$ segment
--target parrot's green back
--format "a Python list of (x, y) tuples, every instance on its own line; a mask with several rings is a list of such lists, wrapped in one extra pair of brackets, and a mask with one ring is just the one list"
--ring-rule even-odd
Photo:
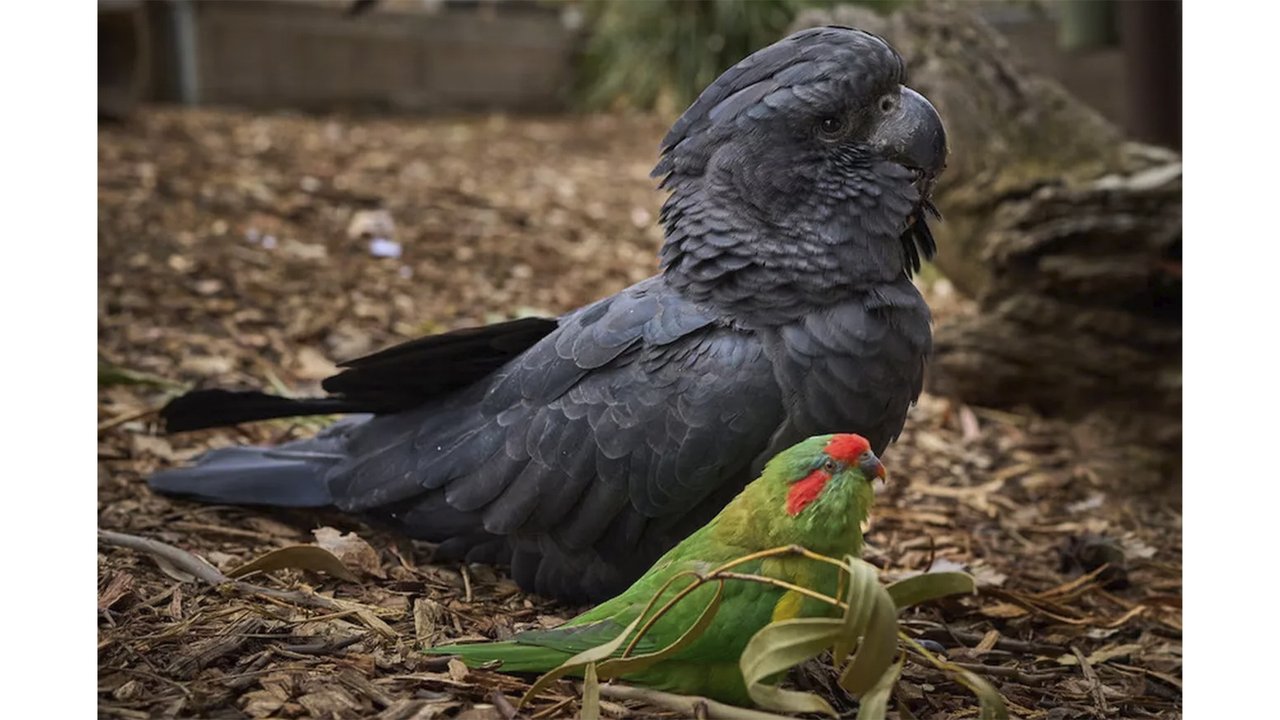
[[(804, 441), (773, 458), (759, 478), (752, 482), (711, 521), (668, 552), (626, 591), (556, 628), (521, 632), (508, 642), (444, 646), (428, 649), (427, 653), (457, 655), (473, 666), (501, 660), (500, 671), (545, 673), (580, 652), (613, 640), (634, 620), (666, 582), (684, 570), (704, 574), (725, 563), (762, 550), (794, 544), (828, 556), (858, 555), (862, 542), (861, 527), (873, 497), (867, 469), (881, 467), (861, 437), (853, 435), (825, 435)], [(763, 583), (732, 580), (725, 582), (720, 607), (707, 629), (687, 647), (641, 672), (625, 675), (625, 680), (673, 692), (697, 694), (739, 704), (750, 703), (737, 661), (753, 634), (774, 620), (834, 614), (831, 606)], [(836, 595), (839, 570), (826, 563), (792, 556), (751, 561), (734, 568), (733, 572), (765, 575), (830, 595)], [(715, 583), (707, 583), (680, 601), (643, 636), (631, 655), (656, 651), (675, 641), (694, 623), (715, 593)], [(675, 580), (652, 607), (657, 608), (694, 580), (688, 577)]]

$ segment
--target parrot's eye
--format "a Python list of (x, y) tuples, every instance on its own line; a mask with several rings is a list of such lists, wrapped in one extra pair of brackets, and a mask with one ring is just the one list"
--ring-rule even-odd
[(821, 138), (830, 140), (839, 137), (844, 133), (848, 126), (848, 121), (846, 117), (832, 116), (827, 116), (820, 120), (818, 126), (818, 133)]
[(833, 474), (837, 471), (838, 467), (835, 461), (828, 459), (823, 464), (822, 469), (828, 473)]
[(898, 103), (898, 97), (894, 94), (889, 94), (882, 97), (879, 103), (879, 107), (882, 113), (888, 114), (896, 108)]

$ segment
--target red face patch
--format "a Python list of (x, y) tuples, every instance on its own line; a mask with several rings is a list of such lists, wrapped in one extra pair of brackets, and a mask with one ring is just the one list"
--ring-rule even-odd
[(824, 448), (824, 452), (833, 459), (848, 464), (856, 464), (860, 455), (870, 449), (868, 441), (859, 435), (853, 434), (837, 434), (832, 437)]
[(790, 516), (795, 516), (820, 495), (827, 482), (831, 479), (831, 475), (822, 469), (815, 469), (802, 479), (792, 485), (787, 495), (786, 510)]

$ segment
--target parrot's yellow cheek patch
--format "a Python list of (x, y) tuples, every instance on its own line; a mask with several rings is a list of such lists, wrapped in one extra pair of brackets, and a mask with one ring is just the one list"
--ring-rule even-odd
[(772, 614), (772, 621), (789, 620), (798, 617), (802, 604), (804, 600), (804, 596), (794, 591), (788, 591), (783, 596), (776, 604)]

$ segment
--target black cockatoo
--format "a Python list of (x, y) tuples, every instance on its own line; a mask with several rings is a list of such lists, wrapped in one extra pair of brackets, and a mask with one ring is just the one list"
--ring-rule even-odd
[(221, 503), (338, 508), (386, 524), (412, 537), (439, 543), (436, 558), (510, 564), (514, 579), (526, 590), (573, 601), (599, 600), (624, 589), (662, 553), (709, 520), (760, 471), (765, 460), (805, 437), (838, 431), (863, 434), (878, 455), (898, 435), (919, 392), (931, 338), (929, 309), (909, 277), (936, 249), (928, 227), (929, 194), (948, 153), (942, 121), (927, 100), (904, 84), (904, 61), (884, 40), (857, 29), (826, 27), (803, 30), (752, 54), (725, 72), (686, 110), (663, 140), (654, 174), (670, 194), (660, 213), (665, 232), (659, 274), (557, 319), (526, 319), (427, 337), (357, 360), (324, 383), (327, 398), (293, 400), (254, 392), (196, 391), (173, 401), (162, 414), (171, 432), (276, 417), (322, 413), (356, 413), (311, 438), (273, 447), (229, 447), (208, 452), (192, 466), (159, 472), (148, 481), (157, 491)]

